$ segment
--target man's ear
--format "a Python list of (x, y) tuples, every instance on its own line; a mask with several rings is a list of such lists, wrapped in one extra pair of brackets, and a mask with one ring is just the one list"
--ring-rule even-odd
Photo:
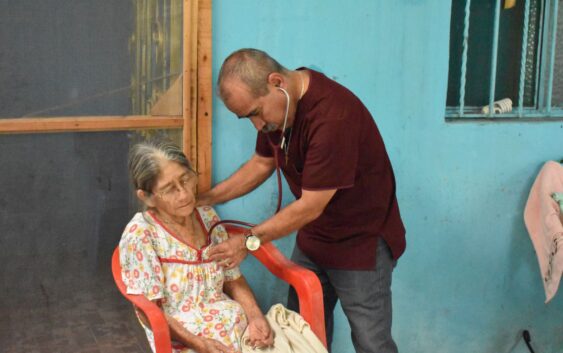
[(138, 198), (148, 207), (154, 207), (154, 203), (152, 198), (148, 193), (143, 190), (138, 189), (136, 192)]
[(282, 89), (285, 84), (285, 77), (279, 73), (277, 72), (273, 72), (268, 75), (268, 83), (273, 85), (276, 87), (282, 87)]

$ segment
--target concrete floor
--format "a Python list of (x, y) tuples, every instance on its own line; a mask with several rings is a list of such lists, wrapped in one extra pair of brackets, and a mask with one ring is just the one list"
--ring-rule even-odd
[(80, 284), (71, 290), (62, 289), (56, 298), (48, 301), (29, 299), (22, 301), (12, 300), (12, 304), (0, 303), (0, 352), (5, 353), (77, 353), (150, 353), (151, 351), (143, 331), (134, 315), (132, 307), (120, 294), (114, 284), (112, 278), (105, 274)]

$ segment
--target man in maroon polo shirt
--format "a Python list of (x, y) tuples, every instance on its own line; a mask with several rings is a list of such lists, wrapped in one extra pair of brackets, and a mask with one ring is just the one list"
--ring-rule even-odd
[[(323, 286), (328, 342), (331, 346), (334, 304), (339, 300), (351, 326), (353, 344), (357, 352), (398, 352), (391, 335), (392, 312), (390, 287), (393, 268), (405, 248), (405, 232), (396, 198), (394, 174), (382, 138), (370, 113), (359, 99), (346, 88), (316, 71), (305, 68), (287, 70), (266, 53), (255, 49), (241, 49), (231, 54), (222, 65), (218, 81), (220, 95), (228, 109), (241, 118), (248, 118), (258, 131), (255, 154), (231, 176), (200, 197), (199, 204), (217, 204), (239, 197), (255, 189), (273, 173), (277, 161), (296, 200), (267, 220), (252, 228), (247, 236), (234, 237), (212, 249), (212, 257), (228, 268), (238, 265), (248, 253), (264, 243), (298, 231), (292, 261), (315, 271)], [(288, 308), (296, 310), (298, 305), (294, 291), (289, 291)]]

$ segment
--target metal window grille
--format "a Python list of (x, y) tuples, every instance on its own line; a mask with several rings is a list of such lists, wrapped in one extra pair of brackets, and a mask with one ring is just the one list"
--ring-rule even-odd
[[(508, 58), (512, 63), (506, 63), (506, 59), (500, 63), (514, 66), (519, 64), (519, 70), (515, 67), (512, 79), (518, 81), (513, 83), (515, 88), (512, 97), (499, 96), (498, 87), (507, 83), (499, 79), (499, 41), (515, 39), (509, 35), (502, 39), (499, 29), (502, 21), (501, 11), (511, 11), (501, 7), (501, 0), (472, 0), (465, 0), (462, 19), (459, 11), (452, 15), (452, 25), (463, 26), (461, 34), (450, 40), (461, 40), (461, 43), (454, 43), (459, 51), (459, 57), (450, 58), (450, 75), (446, 113), (446, 119), (465, 119), (478, 118), (495, 119), (548, 118), (563, 119), (563, 81), (555, 78), (563, 76), (563, 33), (557, 33), (563, 31), (563, 17), (558, 21), (559, 0), (517, 0), (521, 16), (519, 31), (521, 37), (515, 38), (521, 41), (521, 47), (517, 56)], [(477, 105), (467, 100), (467, 90), (468, 81), (476, 78), (468, 75), (468, 60), (476, 57), (470, 55), (476, 40), (470, 36), (478, 34), (491, 37), (486, 39), (491, 43), (489, 60), (490, 70), (487, 77), (479, 77), (482, 83), (478, 89), (488, 93), (488, 99), (485, 98), (483, 104)], [(487, 33), (478, 28), (474, 32), (470, 30), (470, 23), (473, 23), (472, 12), (483, 13), (475, 10), (477, 6), (485, 4), (494, 11), (492, 29)], [(561, 42), (560, 48), (556, 47), (558, 34)], [(459, 60), (456, 64), (452, 71), (452, 59)], [(506, 104), (506, 98), (510, 98), (510, 104)], [(509, 34), (513, 34), (513, 30), (509, 28)], [(450, 55), (456, 55), (450, 51)], [(502, 76), (506, 81), (506, 75)]]

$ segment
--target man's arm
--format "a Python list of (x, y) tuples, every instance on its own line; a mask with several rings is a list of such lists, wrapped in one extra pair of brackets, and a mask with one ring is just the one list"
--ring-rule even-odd
[(252, 233), (258, 236), (263, 243), (271, 241), (285, 236), (301, 228), (319, 217), (332, 197), (336, 194), (337, 189), (328, 189), (330, 190), (312, 191), (302, 190), (302, 197), (293, 202), (272, 217), (260, 224), (252, 228)]
[(208, 191), (198, 195), (198, 205), (211, 205), (223, 203), (231, 200), (246, 194), (253, 190), (260, 185), (271, 175), (275, 168), (275, 163), (274, 158), (264, 157), (255, 154), (245, 164), (228, 178), (217, 185)]
[[(263, 243), (283, 237), (299, 229), (319, 217), (332, 197), (336, 194), (337, 189), (328, 189), (330, 190), (312, 191), (302, 190), (302, 194), (301, 198), (293, 202), (272, 217), (260, 224), (252, 228), (252, 233), (258, 236)], [(246, 256), (247, 252), (245, 245), (245, 238), (242, 234), (237, 236), (232, 236), (226, 241), (211, 248), (209, 254), (211, 259), (224, 264), (228, 264), (225, 268), (229, 269), (239, 265), (243, 261)]]

